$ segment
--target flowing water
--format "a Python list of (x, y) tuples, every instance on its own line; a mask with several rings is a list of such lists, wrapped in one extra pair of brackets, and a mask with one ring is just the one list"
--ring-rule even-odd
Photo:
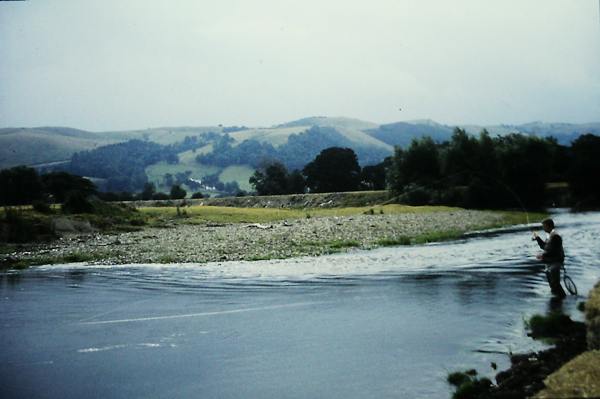
[[(118, 266), (56, 265), (0, 274), (0, 398), (447, 398), (452, 390), (444, 380), (449, 371), (477, 368), (484, 375), (493, 376), (492, 361), (501, 369), (509, 366), (508, 354), (544, 347), (526, 336), (523, 320), (535, 313), (545, 313), (552, 305), (542, 266), (534, 258), (538, 250), (527, 229), (479, 236), (442, 244), (387, 248), (321, 257), (259, 262), (238, 262), (202, 265), (136, 265)], [(600, 213), (571, 214), (561, 211), (554, 216), (567, 252), (567, 270), (584, 296), (600, 277)], [(579, 320), (583, 317), (574, 307), (585, 298), (571, 296), (562, 303), (563, 310)]]

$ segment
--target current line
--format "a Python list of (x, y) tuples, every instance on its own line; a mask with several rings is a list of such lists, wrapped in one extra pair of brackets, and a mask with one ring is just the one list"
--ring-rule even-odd
[(182, 318), (199, 317), (217, 315), (238, 313), (285, 308), (289, 307), (306, 306), (314, 304), (316, 302), (302, 302), (298, 303), (286, 304), (252, 308), (247, 308), (228, 310), (208, 312), (184, 314), (161, 316), (148, 317), (112, 320), (79, 322), (79, 324), (86, 325), (90, 325), (113, 324), (133, 322), (146, 321), (161, 320)]

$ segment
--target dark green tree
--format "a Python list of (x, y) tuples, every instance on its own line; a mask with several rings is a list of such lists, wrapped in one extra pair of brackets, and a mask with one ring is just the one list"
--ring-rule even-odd
[(287, 193), (290, 194), (303, 194), (306, 190), (306, 180), (302, 174), (299, 170), (295, 170), (288, 175), (287, 188), (288, 188)]
[(497, 138), (497, 148), (501, 170), (501, 181), (506, 193), (504, 207), (509, 207), (533, 209), (538, 209), (544, 206), (546, 188), (546, 184), (549, 178), (551, 170), (551, 162), (549, 144), (545, 139), (515, 134)]
[(366, 166), (362, 168), (361, 173), (361, 188), (368, 190), (384, 190), (386, 187), (386, 175), (387, 171), (391, 165), (392, 161), (392, 157), (387, 157), (384, 161), (376, 165)]
[(56, 202), (62, 203), (65, 201), (68, 193), (74, 191), (80, 191), (85, 197), (96, 193), (96, 186), (88, 179), (65, 172), (51, 172), (41, 176), (41, 180), (45, 191), (53, 196)]
[(581, 136), (574, 141), (571, 148), (572, 154), (571, 166), (568, 172), (568, 181), (571, 194), (578, 205), (583, 207), (596, 206), (600, 205), (600, 185), (598, 182), (600, 179), (600, 137), (589, 134)]
[(184, 199), (187, 194), (186, 190), (183, 189), (180, 185), (176, 184), (172, 186), (170, 191), (170, 195), (172, 199)]
[(390, 170), (388, 174), (390, 188), (395, 195), (406, 193), (409, 191), (430, 190), (438, 186), (441, 174), (441, 163), (438, 147), (432, 139), (428, 137), (418, 139), (414, 139), (407, 150), (403, 150), (396, 146)]
[(267, 164), (262, 168), (256, 170), (254, 174), (250, 177), (249, 182), (254, 188), (258, 195), (279, 195), (288, 193), (288, 172), (285, 166), (281, 163), (276, 161)]
[(360, 173), (361, 169), (358, 163), (357, 157), (353, 150), (349, 148), (332, 147), (324, 150), (312, 161), (304, 167), (303, 172), (306, 178), (307, 185), (312, 192), (334, 192), (353, 191), (358, 190), (360, 182)]
[(20, 166), (0, 171), (0, 204), (5, 206), (8, 205), (16, 205), (31, 204), (33, 201), (41, 199), (43, 195), (43, 188), (38, 174), (35, 169), (23, 166)]
[(153, 182), (147, 182), (144, 186), (143, 190), (140, 194), (140, 199), (145, 200), (151, 200), (156, 192), (156, 188)]

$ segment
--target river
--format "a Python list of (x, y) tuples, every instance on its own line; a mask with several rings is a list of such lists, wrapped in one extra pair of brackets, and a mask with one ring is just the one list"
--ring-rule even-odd
[[(550, 308), (550, 294), (541, 265), (534, 257), (538, 250), (526, 229), (478, 236), (446, 243), (388, 248), (319, 257), (273, 261), (217, 263), (213, 264), (96, 266), (78, 264), (43, 266), (0, 274), (0, 398), (450, 398), (451, 389), (444, 380), (449, 371), (477, 368), (482, 375), (493, 376), (492, 361), (501, 369), (509, 366), (508, 354), (544, 347), (526, 336), (523, 320), (536, 313), (544, 313)], [(567, 251), (567, 270), (584, 296), (600, 277), (600, 213), (572, 214), (558, 210), (554, 217)], [(585, 298), (570, 296), (562, 304), (563, 310), (579, 321), (584, 317), (575, 306)]]

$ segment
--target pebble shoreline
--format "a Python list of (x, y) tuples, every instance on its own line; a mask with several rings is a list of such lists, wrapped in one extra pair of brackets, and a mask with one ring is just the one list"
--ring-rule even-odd
[(205, 224), (195, 225), (180, 223), (168, 228), (145, 228), (140, 231), (111, 234), (90, 233), (84, 234), (72, 234), (50, 243), (24, 246), (11, 255), (30, 262), (38, 259), (59, 258), (75, 254), (83, 254), (90, 263), (115, 264), (142, 263), (197, 263), (316, 256), (346, 250), (350, 248), (371, 249), (382, 245), (383, 240), (397, 240), (408, 237), (413, 238), (427, 234), (445, 232), (465, 232), (498, 226), (503, 220), (502, 214), (492, 212), (471, 210), (454, 210), (425, 213), (415, 213), (360, 215), (341, 217), (316, 217), (304, 219), (294, 219), (264, 224), (235, 223), (231, 224)]

